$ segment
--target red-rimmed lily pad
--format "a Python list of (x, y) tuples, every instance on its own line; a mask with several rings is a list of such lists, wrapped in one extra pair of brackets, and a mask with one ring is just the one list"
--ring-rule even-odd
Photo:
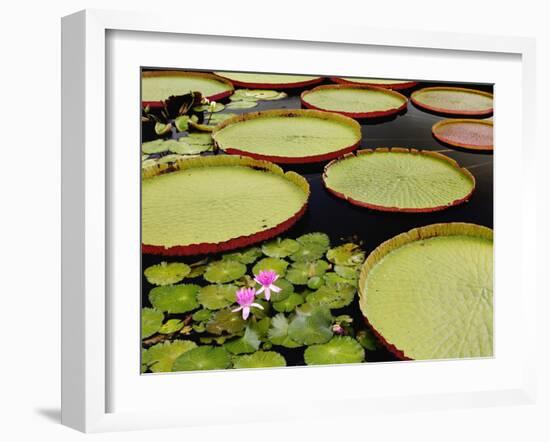
[(401, 148), (383, 148), (374, 150), (367, 149), (332, 162), (325, 167), (323, 179), (326, 188), (335, 195), (355, 205), (381, 211), (400, 212), (429, 212), (441, 210), (468, 201), (475, 188), (475, 177), (466, 169), (462, 168), (452, 159), (440, 153)]
[(370, 254), (362, 268), (359, 281), (360, 309), (375, 333), (391, 352), (403, 359), (426, 359), (488, 357), (493, 355), (493, 231), (487, 227), (464, 223), (446, 223), (420, 227), (398, 235), (383, 243)]
[(408, 101), (407, 97), (395, 91), (378, 87), (362, 85), (356, 85), (339, 84), (335, 85), (323, 85), (304, 92), (301, 95), (302, 104), (307, 108), (338, 113), (353, 118), (377, 118), (388, 117), (396, 114), (406, 109)]
[(430, 87), (417, 90), (411, 94), (411, 101), (417, 106), (432, 112), (450, 115), (463, 115), (480, 116), (493, 114), (493, 95), (490, 93), (473, 89), (454, 87)]
[(291, 227), (305, 212), (310, 190), (306, 179), (294, 172), (285, 172), (275, 164), (246, 157), (224, 155), (192, 158), (169, 165), (161, 165), (143, 170), (142, 193), (142, 252), (169, 255), (190, 255), (219, 252), (238, 248), (274, 237)]
[(353, 119), (334, 113), (309, 110), (268, 110), (243, 114), (228, 119), (221, 123), (214, 129), (212, 136), (217, 146), (228, 153), (245, 155), (278, 163), (306, 163), (319, 162), (338, 157), (357, 148), (361, 139), (361, 129), (359, 124)]
[(436, 139), (446, 144), (464, 149), (476, 151), (493, 151), (493, 121), (474, 119), (447, 119), (435, 123), (432, 128), (432, 133)]
[(384, 79), (368, 78), (346, 77), (333, 77), (332, 80), (333, 81), (340, 84), (353, 84), (366, 85), (380, 87), (394, 90), (398, 90), (409, 89), (417, 85), (419, 83), (415, 81), (404, 80)]
[(275, 89), (273, 90), (300, 88), (310, 86), (318, 83), (322, 81), (322, 77), (301, 75), (283, 74), (247, 73), (249, 72), (213, 72), (218, 76), (222, 77), (230, 81), (235, 86), (250, 88), (267, 89)]
[(177, 71), (146, 71), (142, 73), (142, 95), (141, 99), (144, 106), (156, 107), (161, 106), (161, 102), (168, 99), (171, 96), (185, 95), (192, 91), (199, 92), (205, 97), (211, 100), (220, 100), (231, 95), (234, 89), (231, 82), (217, 76), (208, 73)]

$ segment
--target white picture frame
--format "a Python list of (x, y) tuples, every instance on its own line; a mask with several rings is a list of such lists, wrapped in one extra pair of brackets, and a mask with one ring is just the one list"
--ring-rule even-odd
[[(236, 27), (220, 21), (198, 22), (165, 15), (88, 10), (65, 17), (62, 23), (62, 225), (62, 424), (86, 432), (196, 425), (291, 418), (328, 416), (326, 403), (338, 403), (338, 407), (330, 407), (330, 414), (362, 414), (382, 409), (389, 412), (410, 410), (533, 403), (536, 392), (535, 323), (536, 311), (535, 266), (529, 264), (529, 257), (536, 257), (535, 212), (534, 176), (525, 173), (534, 162), (535, 45), (533, 39), (414, 31), (401, 31), (333, 26), (329, 30), (311, 25), (292, 29), (278, 23), (277, 28), (249, 22)], [(505, 319), (496, 333), (497, 351), (493, 361), (451, 361), (418, 363), (392, 364), (364, 364), (357, 366), (315, 368), (306, 378), (304, 369), (236, 371), (230, 376), (209, 373), (140, 377), (137, 365), (135, 377), (118, 373), (123, 355), (116, 343), (120, 309), (112, 295), (133, 270), (119, 267), (115, 275), (112, 269), (122, 254), (139, 253), (140, 248), (129, 236), (120, 243), (134, 245), (130, 250), (111, 247), (122, 236), (115, 217), (121, 193), (126, 194), (124, 184), (133, 180), (140, 167), (133, 172), (120, 161), (119, 153), (109, 149), (118, 142), (116, 131), (109, 131), (108, 120), (117, 117), (112, 98), (121, 72), (111, 67), (128, 54), (127, 70), (135, 75), (133, 63), (148, 65), (140, 61), (163, 38), (168, 46), (178, 45), (187, 38), (197, 45), (231, 43), (235, 52), (265, 45), (275, 52), (288, 49), (296, 59), (302, 51), (330, 52), (331, 56), (365, 49), (387, 59), (387, 65), (370, 67), (368, 75), (395, 78), (423, 78), (421, 57), (430, 57), (432, 75), (442, 78), (448, 63), (437, 63), (437, 58), (449, 57), (470, 58), (481, 65), (490, 57), (509, 59), (517, 88), (511, 91), (497, 89), (495, 113), (497, 145), (517, 140), (523, 173), (523, 187), (513, 186), (504, 175), (515, 159), (497, 153), (496, 170), (496, 290), (519, 290), (521, 296), (514, 327), (522, 329), (522, 348), (516, 364), (507, 363), (505, 345), (514, 345), (514, 337), (509, 325), (504, 296), (500, 305), (497, 297), (496, 315)], [(134, 388), (143, 388), (144, 398), (149, 394), (163, 395), (172, 385), (196, 384), (197, 388), (227, 389), (229, 393), (244, 381), (264, 386), (268, 375), (275, 390), (280, 382), (296, 382), (309, 398), (281, 407), (279, 402), (260, 404), (243, 417), (206, 414), (203, 402), (194, 403), (192, 408), (149, 407), (130, 395)], [(367, 365), (372, 375), (402, 378), (389, 393), (373, 385), (369, 392), (352, 387)], [(317, 393), (311, 378), (331, 383), (333, 371), (339, 369), (350, 397)], [(228, 58), (217, 62), (225, 68), (276, 72), (276, 60), (248, 60), (246, 66)], [(149, 60), (166, 67), (205, 68), (198, 63), (184, 64), (178, 56), (168, 63), (169, 51), (158, 50)], [(497, 201), (506, 193), (515, 197), (522, 208), (511, 221), (499, 222), (506, 214)], [(132, 37), (120, 44), (142, 44), (142, 51), (120, 51), (110, 39), (119, 35)], [(360, 74), (365, 68), (341, 58), (338, 64), (341, 74)], [(510, 100), (521, 105), (515, 113), (517, 125), (505, 124), (515, 117), (505, 106), (508, 91)], [(136, 100), (134, 110), (120, 124), (137, 124), (140, 104)], [(438, 369), (445, 377), (457, 375), (451, 392), (448, 379), (433, 378)], [(495, 381), (490, 384), (475, 383), (476, 373)], [(127, 321), (138, 329), (137, 317), (130, 308)], [(393, 61), (406, 56), (411, 66), (404, 67)], [(413, 380), (421, 382), (418, 389), (406, 390)], [(513, 241), (505, 232), (520, 229)], [(509, 270), (515, 267), (522, 276), (514, 278)], [(426, 389), (422, 382), (431, 379), (431, 388)], [(136, 401), (136, 407), (118, 406)], [(513, 251), (515, 262), (505, 256)], [(116, 405), (111, 396), (118, 389)], [(231, 401), (237, 407), (244, 398)], [(137, 303), (140, 295), (130, 290)], [(138, 350), (130, 362), (139, 360)], [(134, 205), (126, 212), (135, 214)], [(477, 78), (492, 79), (480, 73)], [(134, 76), (128, 82), (136, 85)]]

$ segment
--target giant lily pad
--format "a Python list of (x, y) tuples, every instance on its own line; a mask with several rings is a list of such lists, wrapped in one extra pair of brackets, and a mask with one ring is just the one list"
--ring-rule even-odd
[(449, 119), (439, 121), (432, 126), (432, 132), (435, 138), (444, 143), (457, 147), (469, 150), (478, 151), (493, 151), (493, 121), (473, 119)]
[(150, 308), (143, 308), (141, 311), (141, 334), (142, 340), (158, 332), (162, 325), (164, 317), (162, 311), (156, 309)]
[(191, 91), (200, 92), (203, 96), (213, 100), (219, 100), (225, 98), (233, 93), (233, 87), (230, 82), (214, 75), (206, 73), (177, 71), (150, 71), (142, 73), (142, 101), (145, 105), (154, 106), (160, 106), (162, 101), (167, 99), (171, 96), (178, 96), (187, 94)]
[(463, 223), (446, 223), (421, 227), (399, 235), (383, 243), (369, 255), (361, 271), (359, 286), (360, 294), (360, 308), (370, 324), (391, 351), (401, 358), (420, 359), (458, 358), (493, 356), (493, 231), (483, 226)]
[(170, 255), (186, 255), (218, 252), (238, 248), (276, 236), (293, 225), (304, 214), (309, 194), (309, 186), (305, 178), (293, 172), (284, 173), (279, 167), (271, 163), (238, 156), (212, 156), (195, 158), (175, 163), (170, 167), (161, 165), (153, 169), (145, 169), (142, 184), (142, 226), (143, 252)]
[(174, 262), (174, 263), (161, 262), (160, 264), (151, 266), (144, 270), (144, 274), (149, 282), (156, 285), (169, 285), (177, 283), (183, 280), (191, 272), (191, 268), (187, 264)]
[(434, 112), (450, 115), (470, 115), (474, 116), (489, 115), (493, 112), (493, 95), (489, 93), (472, 89), (453, 87), (430, 87), (414, 91), (411, 96), (411, 101), (416, 105), (424, 109)]
[(333, 335), (331, 326), (333, 318), (329, 309), (324, 306), (304, 306), (308, 308), (302, 308), (297, 311), (295, 316), (291, 321), (288, 328), (288, 336), (296, 342), (307, 345), (318, 344), (328, 342)]
[(355, 149), (361, 140), (361, 129), (359, 124), (354, 120), (341, 115), (311, 110), (270, 110), (239, 115), (225, 121), (217, 126), (212, 135), (217, 145), (223, 150), (232, 154), (241, 154), (278, 163), (306, 163), (317, 162), (338, 157)]
[(336, 336), (326, 343), (311, 346), (306, 349), (304, 355), (304, 359), (307, 365), (343, 364), (356, 363), (362, 362), (365, 356), (363, 348), (357, 341), (350, 337)]
[(452, 159), (439, 153), (400, 148), (387, 149), (365, 150), (328, 164), (323, 175), (324, 185), (331, 193), (356, 205), (382, 211), (409, 212), (427, 212), (441, 210), (467, 201), (475, 189), (475, 179), (469, 171), (461, 167)]
[(413, 87), (417, 85), (418, 83), (414, 81), (402, 80), (384, 79), (368, 78), (346, 77), (336, 77), (331, 79), (337, 83), (344, 84), (354, 84), (374, 86), (379, 87), (396, 90), (408, 89)]
[(249, 368), (261, 368), (282, 367), (286, 366), (286, 362), (283, 356), (276, 352), (270, 351), (258, 351), (250, 355), (246, 355), (235, 358), (234, 364), (234, 368), (238, 369)]
[(372, 86), (360, 85), (325, 85), (303, 92), (301, 95), (302, 104), (307, 108), (333, 112), (354, 118), (376, 118), (387, 117), (398, 113), (406, 109), (408, 100), (405, 96), (397, 92), (387, 89)]
[(228, 260), (222, 260), (220, 261), (216, 261), (209, 264), (203, 276), (208, 282), (215, 283), (225, 283), (233, 281), (242, 277), (246, 272), (246, 266), (238, 261)]
[(180, 285), (161, 286), (153, 288), (149, 293), (149, 299), (152, 305), (159, 310), (171, 313), (184, 313), (195, 309), (199, 307), (197, 296), (200, 286), (193, 284), (178, 284)]
[(319, 77), (302, 75), (276, 74), (250, 73), (242, 72), (213, 72), (217, 75), (229, 80), (236, 86), (251, 88), (287, 89), (305, 87), (321, 82), (323, 78)]
[(218, 310), (227, 307), (235, 302), (237, 287), (230, 284), (215, 284), (201, 287), (197, 298), (200, 304), (206, 308), (212, 310)]
[(204, 346), (199, 346), (188, 351), (179, 356), (175, 361), (172, 368), (173, 372), (180, 371), (211, 370), (227, 369), (231, 364), (230, 354), (222, 347)]
[(146, 352), (146, 356), (147, 364), (151, 371), (155, 373), (164, 372), (171, 372), (175, 360), (184, 353), (198, 346), (194, 342), (186, 340), (175, 340), (171, 342), (163, 342), (150, 347)]

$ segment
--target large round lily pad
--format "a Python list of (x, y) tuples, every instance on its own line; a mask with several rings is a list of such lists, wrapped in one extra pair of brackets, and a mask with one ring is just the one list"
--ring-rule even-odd
[(142, 73), (142, 100), (143, 104), (151, 106), (158, 106), (163, 101), (167, 99), (171, 96), (177, 96), (187, 94), (192, 91), (200, 92), (203, 96), (213, 100), (220, 100), (232, 94), (234, 88), (230, 82), (214, 75), (206, 73), (177, 71), (147, 71)]
[(216, 310), (227, 307), (235, 302), (237, 287), (231, 284), (214, 284), (200, 288), (197, 299), (201, 305), (207, 309)]
[(203, 276), (209, 283), (227, 283), (241, 278), (246, 272), (246, 266), (240, 262), (233, 260), (219, 260), (221, 261), (216, 261), (209, 264)]
[(234, 368), (238, 369), (249, 368), (261, 368), (282, 367), (286, 366), (286, 362), (283, 356), (276, 352), (270, 351), (258, 351), (250, 355), (246, 355), (235, 358), (234, 364)]
[(294, 172), (286, 172), (272, 163), (244, 157), (226, 155), (194, 158), (174, 163), (170, 167), (163, 165), (145, 170), (142, 185), (142, 236), (144, 253), (158, 253), (166, 255), (189, 255), (218, 252), (238, 248), (276, 236), (292, 226), (304, 214), (309, 196), (309, 186), (306, 179)]
[(222, 347), (204, 346), (199, 346), (188, 351), (180, 355), (175, 361), (172, 368), (172, 371), (184, 371), (207, 370), (216, 370), (229, 368), (231, 361), (229, 353)]
[(191, 269), (187, 264), (175, 262), (173, 263), (162, 262), (159, 264), (151, 266), (145, 269), (144, 273), (149, 283), (157, 285), (169, 285), (177, 283), (181, 281), (191, 273)]
[(356, 205), (382, 211), (409, 212), (430, 212), (444, 209), (467, 201), (475, 189), (475, 179), (469, 171), (461, 167), (452, 159), (439, 153), (400, 148), (389, 149), (363, 150), (356, 155), (349, 155), (343, 159), (330, 162), (325, 169), (323, 179), (325, 186), (331, 193)]
[(472, 89), (453, 87), (430, 87), (418, 90), (412, 93), (411, 100), (414, 104), (422, 108), (433, 112), (451, 115), (470, 115), (474, 116), (489, 115), (493, 112), (493, 95), (490, 93)]
[(305, 351), (304, 355), (304, 359), (307, 365), (345, 364), (363, 362), (365, 355), (362, 346), (354, 339), (350, 337), (336, 336), (328, 342), (324, 344), (319, 344), (308, 347)]
[(359, 283), (361, 310), (371, 326), (389, 349), (401, 358), (420, 359), (487, 357), (493, 355), (493, 234), (491, 229), (473, 224), (459, 223), (446, 223), (421, 227), (399, 235), (383, 243), (370, 254), (362, 268)]
[(181, 284), (177, 285), (161, 286), (152, 289), (149, 293), (149, 299), (151, 303), (156, 309), (170, 313), (184, 313), (195, 309), (199, 307), (197, 296), (200, 286), (193, 284)]
[(251, 88), (266, 88), (278, 90), (304, 87), (316, 84), (322, 81), (321, 77), (301, 75), (275, 74), (252, 73), (242, 72), (214, 72), (215, 74), (232, 82), (236, 86)]
[(493, 121), (474, 119), (448, 119), (437, 122), (433, 125), (432, 130), (434, 137), (440, 141), (449, 145), (469, 150), (478, 151), (493, 151)]
[(359, 124), (353, 119), (333, 113), (310, 110), (269, 110), (260, 112), (242, 114), (226, 120), (217, 126), (212, 135), (217, 145), (223, 150), (232, 154), (241, 154), (278, 163), (307, 163), (323, 161), (337, 157), (354, 150), (358, 145), (361, 139), (361, 129)]
[(408, 89), (415, 86), (419, 83), (415, 81), (404, 80), (382, 79), (368, 78), (346, 77), (335, 77), (331, 79), (337, 83), (344, 84), (354, 84), (367, 85), (391, 89), (396, 90)]
[(376, 118), (387, 117), (398, 113), (406, 109), (408, 100), (405, 96), (397, 92), (391, 90), (378, 87), (362, 85), (329, 85), (319, 86), (311, 90), (305, 91), (301, 94), (302, 104), (307, 108), (340, 113), (340, 114), (354, 118)]

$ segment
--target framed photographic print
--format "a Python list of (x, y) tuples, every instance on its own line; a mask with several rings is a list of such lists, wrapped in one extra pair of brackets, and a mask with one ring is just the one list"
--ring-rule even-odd
[[(533, 271), (525, 262), (535, 239), (528, 207), (530, 177), (524, 176), (524, 187), (517, 186), (518, 166), (534, 160), (533, 141), (530, 134), (534, 44), (527, 39), (440, 34), (375, 32), (338, 29), (330, 41), (312, 27), (296, 31), (240, 27), (237, 36), (229, 26), (181, 24), (168, 18), (88, 10), (63, 19), (63, 423), (83, 431), (197, 425), (227, 422), (325, 416), (327, 403), (337, 404), (329, 413), (367, 414), (383, 406), (388, 412), (424, 406), (436, 408), (531, 402), (534, 388), (529, 344), (524, 337), (535, 331), (530, 316), (534, 309)], [(256, 407), (243, 417), (228, 416), (222, 409), (246, 404), (245, 391), (261, 391)], [(180, 401), (184, 390), (194, 401)]]

